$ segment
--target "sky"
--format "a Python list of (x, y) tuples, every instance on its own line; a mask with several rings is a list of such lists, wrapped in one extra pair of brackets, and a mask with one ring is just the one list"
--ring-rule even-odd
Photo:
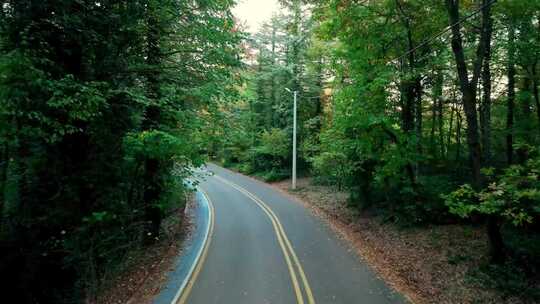
[(233, 14), (241, 21), (245, 21), (248, 27), (248, 31), (252, 33), (257, 32), (262, 23), (271, 19), (273, 13), (278, 11), (280, 7), (277, 0), (238, 0), (238, 4), (236, 6), (233, 10)]

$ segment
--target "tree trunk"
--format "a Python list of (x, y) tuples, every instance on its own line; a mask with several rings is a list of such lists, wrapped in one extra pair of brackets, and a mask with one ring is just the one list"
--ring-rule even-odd
[(414, 128), (414, 111), (413, 113), (414, 107), (413, 108), (414, 100), (414, 88), (412, 84), (409, 80), (402, 80), (402, 93), (401, 91), (402, 98), (402, 104), (403, 104), (401, 116), (402, 120), (402, 130), (406, 133), (410, 133)]
[(438, 104), (437, 98), (434, 93), (433, 95), (432, 110), (431, 116), (432, 114), (431, 121), (430, 144), (430, 150), (432, 154), (435, 154), (436, 149), (435, 140), (435, 133), (437, 116), (437, 112)]
[[(159, 129), (161, 114), (161, 110), (158, 104), (160, 96), (160, 74), (157, 70), (161, 63), (160, 40), (160, 30), (156, 12), (157, 8), (151, 5), (148, 7), (147, 32), (147, 65), (154, 67), (152, 72), (147, 75), (147, 92), (148, 98), (154, 103), (147, 107), (142, 125), (143, 129), (147, 131)], [(159, 235), (162, 218), (162, 213), (158, 206), (159, 198), (162, 191), (162, 187), (159, 174), (161, 165), (159, 160), (149, 157), (145, 160), (144, 169), (144, 181), (145, 183), (143, 195), (146, 227), (145, 234), (145, 240), (152, 243)]]
[[(416, 137), (417, 151), (420, 155), (422, 152), (422, 141), (423, 133), (422, 135), (423, 127), (423, 117), (422, 94), (422, 85), (419, 77), (415, 79), (415, 117), (416, 115), (415, 129)], [(418, 175), (418, 164), (416, 164), (415, 170)]]
[(485, 57), (482, 72), (482, 83), (483, 95), (482, 102), (480, 106), (480, 114), (481, 134), (484, 162), (489, 163), (491, 159), (491, 89), (492, 91), (490, 62), (491, 58), (491, 38), (493, 19), (489, 16), (487, 26), (486, 24), (487, 38), (488, 36), (485, 47)]
[[(318, 96), (315, 100), (316, 104), (315, 111), (315, 117), (317, 118), (316, 131), (316, 132), (320, 133), (322, 127), (323, 117), (323, 96), (324, 92), (323, 83), (323, 59), (321, 55), (317, 63), (317, 87), (319, 91)], [(319, 140), (319, 137), (317, 136), (317, 140)]]
[[(414, 98), (414, 88), (411, 81), (402, 76), (399, 87), (400, 87), (401, 118), (401, 125), (403, 132), (409, 134), (413, 130), (414, 126), (414, 114), (413, 110)], [(400, 66), (401, 74), (405, 73), (405, 65), (402, 60)]]
[(493, 215), (489, 215), (487, 221), (487, 233), (489, 241), (490, 246), (490, 250), (491, 262), (497, 264), (502, 264), (506, 260), (506, 256), (505, 247), (500, 230), (500, 224), (498, 218)]
[(161, 185), (159, 173), (160, 164), (158, 159), (146, 159), (145, 166), (145, 186), (143, 198), (145, 203), (145, 209), (144, 207), (146, 225), (145, 236), (145, 240), (148, 242), (153, 242), (159, 236), (162, 217), (162, 213), (157, 203), (159, 199), (162, 188)]
[[(438, 69), (435, 73), (432, 93), (433, 97), (432, 114), (431, 144), (433, 153), (440, 151), (440, 156), (443, 157), (444, 155), (444, 146), (443, 123), (443, 102), (442, 98), (443, 78), (442, 72)], [(435, 130), (438, 129), (439, 141), (440, 149), (436, 149), (435, 138)]]
[(456, 110), (457, 117), (456, 136), (456, 162), (460, 161), (461, 155), (461, 140), (462, 122), (462, 118), (461, 111), (458, 107)]
[[(136, 198), (136, 194), (138, 190), (136, 188), (140, 187), (140, 182), (141, 182), (139, 176), (142, 165), (142, 161), (140, 165), (137, 161), (135, 170), (132, 175), (131, 178), (130, 186), (128, 194), (127, 203), (128, 206), (133, 206), (133, 202), (134, 202)], [(143, 186), (145, 182), (142, 182)]]
[[(459, 24), (460, 24), (459, 7), (459, 0), (446, 0), (452, 29), (452, 49), (455, 55), (457, 68), (461, 90), (463, 94), (463, 101), (467, 123), (467, 138), (473, 174), (472, 183), (474, 188), (478, 191), (481, 187), (482, 183), (480, 171), (482, 163), (481, 154), (481, 148), (478, 138), (477, 118), (476, 107), (476, 88), (482, 67), (489, 64), (489, 58), (486, 58), (486, 50), (491, 39), (491, 4), (494, 3), (487, 0), (482, 0), (482, 22), (480, 38), (476, 52), (476, 58), (474, 62), (472, 77), (469, 81), (469, 75), (467, 69)], [(504, 260), (505, 254), (504, 246), (496, 220), (489, 217), (487, 225), (487, 233), (489, 238), (491, 251), (491, 256), (494, 261)]]
[(474, 63), (472, 79), (469, 80), (469, 75), (463, 45), (460, 27), (459, 0), (446, 0), (452, 29), (452, 48), (455, 58), (459, 81), (460, 88), (463, 96), (463, 103), (467, 125), (467, 142), (469, 149), (469, 156), (472, 172), (472, 183), (475, 188), (479, 189), (481, 185), (481, 175), (480, 171), (482, 164), (481, 146), (479, 141), (477, 111), (476, 106), (476, 88), (479, 76), (485, 55), (485, 46), (489, 40), (490, 33), (487, 29), (491, 12), (487, 0), (482, 1), (483, 8), (482, 11), (482, 27), (481, 34), (476, 53), (476, 58)]
[[(416, 75), (412, 80), (410, 76), (414, 75), (416, 67), (416, 62), (413, 37), (409, 18), (406, 14), (400, 1), (396, 0), (397, 7), (402, 18), (401, 19), (407, 33), (407, 44), (409, 55), (408, 53), (407, 73), (403, 60), (401, 63), (402, 71), (410, 75), (404, 75), (404, 79), (401, 80), (402, 88), (401, 94), (403, 98), (402, 121), (403, 131), (410, 134), (412, 131), (416, 131), (417, 140), (419, 141), (418, 130), (421, 126), (422, 121), (418, 119), (418, 116), (421, 111), (421, 103), (419, 108), (418, 96), (421, 90), (420, 78)], [(416, 121), (416, 128), (415, 125), (415, 119)]]
[(513, 138), (515, 98), (515, 72), (515, 47), (514, 42), (515, 36), (515, 32), (514, 28), (511, 23), (509, 27), (508, 38), (508, 60), (507, 75), (508, 79), (507, 96), (507, 108), (506, 131), (507, 132), (506, 139), (506, 150), (507, 162), (509, 165), (513, 163)]
[(444, 114), (443, 116), (444, 108), (443, 100), (442, 95), (438, 100), (438, 123), (439, 135), (440, 155), (442, 157), (444, 157), (445, 153), (444, 138)]
[(532, 93), (532, 83), (530, 75), (531, 74), (525, 73), (521, 78), (520, 92), (523, 93), (520, 99), (521, 112), (521, 116), (520, 120), (523, 120), (524, 124), (528, 129), (524, 131), (530, 131), (529, 126), (530, 126), (531, 106), (530, 100)]
[(467, 142), (469, 149), (469, 159), (471, 163), (472, 171), (472, 181), (476, 188), (479, 188), (481, 184), (481, 177), (480, 173), (481, 165), (481, 149), (478, 132), (478, 125), (476, 107), (476, 97), (474, 92), (474, 88), (469, 88), (464, 91), (463, 102), (465, 114), (465, 118), (467, 123), (466, 136), (467, 134)]
[(9, 147), (7, 143), (8, 142), (4, 142), (2, 151), (0, 155), (0, 225), (1, 225), (3, 218), (3, 214), (5, 202), (5, 194), (7, 178), (7, 174), (9, 162)]
[(454, 103), (455, 105), (455, 101), (453, 101), (453, 103), (451, 106), (450, 118), (449, 123), (449, 128), (447, 138), (446, 152), (446, 156), (447, 158), (449, 157), (451, 141), (453, 130), (453, 124), (455, 108)]

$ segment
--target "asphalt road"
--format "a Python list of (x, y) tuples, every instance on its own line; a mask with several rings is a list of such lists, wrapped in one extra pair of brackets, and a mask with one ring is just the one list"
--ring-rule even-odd
[(330, 229), (301, 205), (265, 184), (210, 164), (208, 170), (215, 174), (201, 182), (200, 186), (207, 194), (214, 208), (214, 225), (206, 255), (202, 260), (199, 271), (192, 279), (192, 286), (179, 303), (204, 304), (257, 304), (274, 303), (278, 304), (367, 303), (371, 304), (394, 303), (406, 303), (403, 297), (394, 292), (365, 265), (342, 240), (338, 239)]

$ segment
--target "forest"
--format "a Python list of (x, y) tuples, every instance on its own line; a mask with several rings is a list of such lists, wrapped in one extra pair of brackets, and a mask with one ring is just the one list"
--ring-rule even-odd
[(235, 0), (1, 0), (0, 13), (0, 283), (4, 298), (17, 303), (89, 303), (124, 266), (130, 252), (141, 250), (159, 240), (163, 228), (162, 221), (172, 210), (186, 207), (186, 182), (195, 168), (211, 161), (270, 182), (291, 177), (293, 119), (293, 91), (298, 95), (298, 175), (311, 177), (314, 183), (348, 193), (348, 208), (378, 216), (403, 228), (453, 224), (482, 226), (490, 245), (484, 254), (492, 276), (508, 272), (520, 274), (498, 283), (497, 288), (517, 293), (532, 304), (540, 298), (540, 0), (280, 0), (282, 10), (253, 35), (231, 13)]
[(290, 177), (292, 160), (293, 96), (288, 90), (298, 92), (298, 175), (310, 176), (313, 182), (349, 192), (348, 205), (360, 212), (380, 214), (386, 220), (404, 227), (455, 224), (484, 226), (490, 247), (484, 254), (493, 276), (517, 271), (526, 275), (519, 278), (500, 278), (499, 289), (522, 284), (522, 291), (538, 301), (538, 277), (540, 198), (540, 103), (538, 89), (540, 26), (540, 2), (515, 0), (447, 1), (353, 1), (330, 0), (326, 1), (282, 1), (285, 11), (277, 14), (246, 42), (249, 65), (241, 73), (245, 78), (238, 101), (228, 104), (224, 112), (223, 142), (213, 148), (215, 158), (235, 170), (271, 181)]
[(97, 293), (122, 267), (129, 252), (143, 248), (159, 238), (162, 218), (173, 209), (182, 207), (185, 202), (183, 181), (205, 160), (202, 152), (209, 139), (205, 131), (218, 104), (233, 96), (234, 70), (240, 67), (238, 48), (242, 35), (237, 31), (230, 9), (233, 1), (119, 0), (89, 1), (71, 0), (37, 1), (1, 0), (0, 33), (0, 279), (5, 303), (79, 303), (94, 299)]

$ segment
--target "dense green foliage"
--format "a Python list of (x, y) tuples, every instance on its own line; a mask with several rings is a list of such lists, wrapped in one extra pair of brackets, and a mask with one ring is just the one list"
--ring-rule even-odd
[(172, 209), (183, 207), (185, 198), (183, 180), (189, 176), (191, 168), (201, 164), (208, 135), (205, 129), (208, 120), (233, 89), (234, 71), (239, 64), (237, 50), (241, 38), (229, 11), (234, 1), (219, 0), (63, 1), (5, 0), (0, 2), (0, 266), (3, 299), (15, 303), (73, 303), (91, 299), (121, 266), (127, 254), (159, 238), (161, 219)]
[(540, 272), (538, 240), (540, 225), (540, 97), (538, 92), (540, 49), (540, 0), (389, 0), (367, 1), (333, 0), (281, 0), (283, 13), (275, 15), (259, 32), (244, 40), (230, 12), (234, 0), (126, 0), (116, 1), (54, 0), (3, 0), (0, 7), (0, 270), (4, 297), (17, 296), (17, 303), (70, 303), (93, 299), (104, 284), (120, 270), (127, 255), (159, 239), (162, 220), (170, 210), (184, 207), (185, 181), (207, 153), (227, 165), (272, 181), (290, 176), (292, 158), (293, 90), (298, 93), (298, 158), (300, 175), (311, 175), (315, 181), (350, 193), (350, 207), (382, 215), (387, 220), (406, 225), (461, 223), (485, 226), (490, 245), (491, 262), (483, 273), (493, 277), (510, 270), (517, 275), (504, 277), (515, 283), (492, 281), (493, 286), (517, 292), (523, 286), (537, 286)]
[[(417, 1), (413, 0), (353, 1), (283, 1), (286, 16), (276, 16), (254, 37), (250, 52), (254, 57), (238, 101), (229, 107), (227, 124), (234, 126), (226, 130), (225, 163), (248, 173), (276, 171), (290, 172), (291, 159), (292, 98), (284, 88), (299, 90), (299, 159), (302, 173), (313, 176), (315, 181), (349, 191), (351, 205), (361, 210), (369, 209), (403, 225), (462, 223), (485, 224), (491, 247), (491, 262), (502, 264), (510, 258), (514, 261), (517, 251), (535, 278), (538, 271), (538, 252), (511, 241), (517, 234), (532, 236), (530, 243), (537, 239), (540, 225), (540, 189), (538, 167), (540, 136), (540, 98), (538, 93), (540, 48), (540, 1), (502, 0), (498, 1), (476, 0)], [(278, 134), (277, 127), (289, 135), (279, 140), (275, 135), (270, 142), (267, 134)], [(275, 149), (272, 157), (268, 152), (269, 141)], [(277, 162), (283, 145), (289, 148)], [(245, 149), (232, 150), (228, 147), (240, 147), (239, 140)]]
[[(248, 41), (246, 61), (250, 64), (244, 74), (244, 85), (239, 88), (241, 96), (240, 101), (224, 109), (228, 115), (224, 129), (228, 131), (220, 147), (216, 147), (216, 151), (224, 158), (225, 164), (233, 166), (237, 165), (242, 172), (262, 174), (267, 180), (287, 177), (290, 173), (292, 133), (292, 105), (293, 91), (301, 92), (298, 97), (300, 120), (304, 122), (299, 128), (303, 153), (310, 154), (310, 150), (318, 140), (318, 133), (322, 125), (323, 98), (320, 94), (322, 87), (322, 50), (316, 50), (308, 47), (320, 43), (311, 39), (312, 20), (298, 2), (285, 3), (291, 10), (291, 14), (274, 16), (269, 23), (264, 25), (262, 30)], [(304, 162), (299, 165), (303, 168), (307, 167), (306, 158), (301, 158)]]

